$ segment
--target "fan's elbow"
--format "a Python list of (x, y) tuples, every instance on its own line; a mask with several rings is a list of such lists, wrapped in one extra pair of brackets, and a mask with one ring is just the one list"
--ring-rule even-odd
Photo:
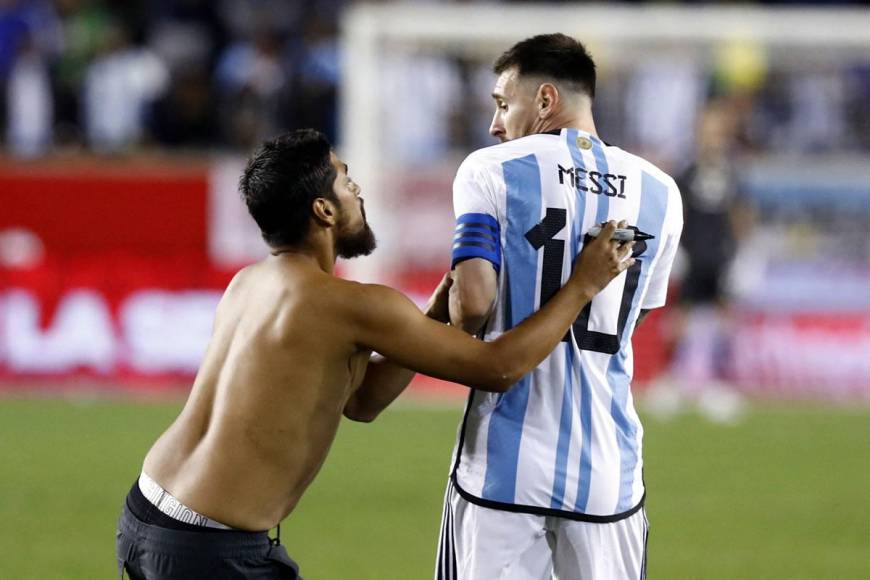
[(520, 380), (522, 376), (517, 367), (509, 361), (503, 361), (496, 359), (492, 365), (484, 384), (480, 390), (485, 390), (490, 392), (501, 393), (507, 392), (510, 388)]
[(512, 370), (500, 376), (498, 380), (498, 384), (499, 392), (506, 392), (523, 378), (523, 374), (517, 370)]

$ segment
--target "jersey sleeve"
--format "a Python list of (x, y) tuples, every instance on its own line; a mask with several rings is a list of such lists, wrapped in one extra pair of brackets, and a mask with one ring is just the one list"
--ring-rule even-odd
[(453, 238), (451, 268), (468, 259), (479, 258), (489, 261), (498, 273), (501, 266), (501, 246), (500, 227), (493, 188), (484, 168), (477, 166), (470, 157), (460, 166), (453, 184), (453, 200), (456, 226)]
[(678, 248), (683, 226), (683, 212), (681, 198), (678, 187), (673, 183), (665, 226), (663, 230), (663, 237), (661, 255), (654, 265), (647, 291), (641, 306), (642, 309), (651, 309), (665, 306), (669, 279), (673, 264)]

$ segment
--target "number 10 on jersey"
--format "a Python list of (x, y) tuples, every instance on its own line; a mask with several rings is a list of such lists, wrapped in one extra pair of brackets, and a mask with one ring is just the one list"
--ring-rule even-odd
[[(646, 249), (646, 242), (640, 241), (635, 243), (632, 254), (637, 262), (627, 270), (621, 300), (604, 314), (608, 327), (616, 327), (616, 334), (610, 334), (589, 330), (589, 321), (593, 305), (601, 299), (600, 293), (582, 310), (563, 340), (568, 343), (572, 332), (580, 349), (610, 354), (614, 354), (619, 351), (622, 337), (638, 285), (642, 267), (641, 256)], [(524, 234), (526, 239), (537, 251), (543, 251), (543, 262), (541, 272), (540, 306), (542, 307), (562, 286), (562, 275), (565, 252), (565, 241), (553, 237), (567, 226), (567, 211), (563, 208), (547, 208), (544, 219)], [(587, 236), (584, 243), (593, 239)]]

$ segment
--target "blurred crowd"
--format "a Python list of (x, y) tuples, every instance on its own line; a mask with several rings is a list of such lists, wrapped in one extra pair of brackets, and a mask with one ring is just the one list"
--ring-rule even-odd
[(277, 0), (0, 0), (0, 97), (5, 148), (16, 155), (33, 156), (58, 148), (88, 149), (100, 152), (122, 152), (145, 146), (193, 148), (245, 148), (275, 130), (296, 125), (299, 119), (334, 136), (339, 68), (337, 21), (343, 0), (308, 2)]
[[(272, 133), (300, 126), (313, 126), (338, 139), (337, 104), (341, 66), (338, 18), (351, 0), (25, 0), (0, 0), (0, 135), (6, 151), (22, 157), (69, 149), (113, 153), (148, 147), (245, 150)], [(763, 47), (724, 45), (707, 61), (665, 54), (637, 60), (631, 68), (603, 67), (596, 113), (604, 138), (644, 153), (655, 152), (665, 166), (689, 157), (694, 146), (692, 128), (709, 100), (728, 99), (740, 120), (739, 144), (751, 150), (811, 153), (870, 150), (870, 61), (771, 66)], [(490, 60), (472, 61), (457, 55), (405, 49), (392, 52), (381, 64), (380, 90), (399, 97), (384, 100), (381, 115), (391, 117), (380, 137), (390, 159), (402, 164), (425, 164), (442, 155), (493, 143), (486, 131), (492, 110)]]

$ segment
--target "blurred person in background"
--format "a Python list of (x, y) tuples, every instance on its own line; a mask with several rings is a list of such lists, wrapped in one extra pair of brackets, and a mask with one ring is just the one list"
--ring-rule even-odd
[(454, 57), (461, 85), (470, 94), (468, 100), (464, 100), (458, 108), (458, 114), (455, 118), (452, 129), (453, 136), (452, 141), (456, 149), (465, 151), (478, 149), (491, 145), (492, 137), (489, 132), (492, 102), (492, 63), (461, 55)]
[(85, 139), (84, 131), (83, 94), (85, 78), (91, 63), (106, 42), (106, 37), (111, 27), (112, 18), (110, 13), (101, 3), (94, 0), (57, 0), (56, 4), (61, 22), (62, 38), (62, 49), (52, 67), (52, 78), (54, 89), (56, 136), (56, 141), (59, 145), (76, 146), (83, 144)]
[(855, 145), (865, 151), (870, 150), (870, 106), (866, 106), (870, 99), (870, 62), (853, 66), (849, 73), (849, 81), (848, 85), (851, 89), (850, 93), (851, 99), (848, 105), (849, 126), (854, 129)]
[(169, 71), (168, 89), (148, 110), (146, 117), (148, 134), (157, 145), (175, 148), (210, 150), (221, 144), (220, 124), (217, 108), (217, 100), (212, 81), (212, 73), (222, 45), (226, 42), (226, 29), (221, 19), (218, 3), (207, 0), (148, 0), (147, 5), (148, 23), (146, 35), (147, 43)]
[[(385, 151), (390, 159), (398, 164), (409, 166), (423, 166), (431, 163), (432, 159), (443, 159), (450, 147), (451, 130), (461, 110), (458, 99), (463, 87), (456, 61), (442, 54), (428, 53), (421, 49), (412, 53), (398, 51), (389, 54), (379, 64), (381, 79), (380, 91), (385, 97), (380, 100), (381, 115), (389, 115), (393, 120), (384, 130), (381, 137)], [(390, 99), (390, 95), (404, 94), (402, 99)]]
[(21, 39), (27, 32), (27, 26), (22, 17), (16, 0), (0, 0), (0, 130), (5, 129), (7, 119), (5, 103), (6, 93), (6, 84), (9, 73), (13, 66), (18, 52)]
[(13, 154), (24, 156), (34, 156), (45, 152), (52, 142), (54, 108), (50, 68), (61, 48), (62, 37), (60, 23), (52, 3), (47, 0), (0, 0), (0, 127)]
[(579, 248), (590, 243), (589, 229), (609, 219), (625, 220), (635, 229), (652, 235), (635, 245), (636, 265), (606, 288), (582, 313), (545, 361), (502, 394), (472, 390), (459, 431), (445, 499), (435, 578), (469, 580), (570, 578), (588, 580), (645, 579), (647, 532), (642, 452), (642, 428), (631, 395), (633, 331), (650, 309), (664, 306), (669, 275), (679, 242), (683, 217), (679, 191), (673, 179), (651, 163), (600, 140), (591, 110), (596, 90), (596, 65), (582, 44), (560, 33), (527, 38), (501, 55), (495, 63), (494, 114), (489, 132), (502, 143), (473, 152), (459, 167), (452, 191), (457, 228), (452, 243), (454, 276), (449, 302), (451, 324), (491, 341), (546, 304), (570, 274)]
[(220, 93), (220, 116), (223, 120), (224, 140), (237, 148), (248, 149), (261, 140), (269, 133), (281, 128), (280, 117), (281, 96), (288, 81), (287, 74), (282, 61), (285, 37), (274, 25), (265, 20), (254, 30), (250, 39), (237, 41), (226, 48), (220, 56), (215, 73), (217, 86)]
[[(216, 7), (218, 16), (230, 42), (236, 40), (251, 39), (267, 25), (285, 37), (291, 36), (300, 30), (300, 22), (313, 12), (320, 11), (321, 0), (315, 3), (307, 2), (280, 0), (210, 0)], [(324, 0), (323, 4), (331, 5), (334, 0)]]
[(100, 54), (89, 66), (85, 77), (82, 102), (87, 140), (91, 147), (97, 151), (111, 153), (124, 152), (137, 145), (145, 135), (145, 123), (147, 110), (168, 89), (169, 72), (159, 57), (146, 47), (133, 44), (130, 36), (131, 32), (121, 21), (117, 20), (108, 28)]
[(630, 141), (649, 158), (666, 167), (677, 167), (678, 162), (688, 156), (691, 149), (691, 132), (685, 129), (691, 126), (703, 102), (705, 81), (701, 64), (687, 54), (676, 52), (668, 55), (656, 54), (640, 60), (633, 69), (622, 97), (624, 101), (624, 111), (620, 111), (628, 131)]
[(197, 148), (204, 150), (214, 148), (220, 141), (220, 133), (217, 108), (207, 72), (198, 67), (187, 66), (174, 70), (168, 92), (155, 102), (148, 117), (148, 124), (151, 135), (159, 145), (169, 147)]
[(658, 382), (650, 395), (652, 408), (667, 414), (677, 409), (682, 399), (694, 404), (709, 418), (719, 421), (729, 421), (738, 418), (742, 406), (740, 397), (729, 383), (731, 368), (731, 345), (734, 335), (730, 285), (734, 261), (739, 244), (750, 237), (753, 220), (753, 209), (742, 193), (735, 160), (736, 139), (739, 129), (738, 114), (732, 101), (719, 97), (706, 104), (700, 113), (696, 124), (695, 155), (690, 165), (677, 179), (683, 198), (685, 227), (681, 243), (684, 276), (680, 287), (678, 308), (671, 315), (675, 348), (669, 373)]
[(833, 67), (814, 67), (793, 76), (791, 80), (791, 112), (789, 138), (787, 142), (777, 143), (777, 149), (810, 153), (835, 150), (846, 145), (845, 137), (848, 133), (846, 111), (848, 92), (846, 88), (845, 75)]
[(289, 72), (289, 79), (281, 97), (281, 121), (284, 126), (293, 127), (301, 124), (319, 127), (332, 140), (338, 139), (337, 98), (340, 81), (341, 54), (338, 36), (338, 15), (341, 2), (321, 2), (306, 15), (300, 25), (302, 33), (289, 40), (285, 54), (285, 67)]
[(36, 43), (32, 32), (29, 31), (21, 37), (17, 56), (8, 76), (6, 91), (7, 115), (7, 141), (11, 152), (17, 156), (31, 157), (45, 153), (51, 145), (53, 130), (53, 102), (48, 63)]
[(173, 73), (179, 70), (197, 69), (200, 74), (210, 76), (220, 51), (227, 41), (228, 34), (219, 9), (218, 3), (211, 0), (149, 0), (146, 2), (148, 19), (146, 38), (148, 44)]
[(317, 10), (304, 3), (275, 0), (223, 0), (218, 3), (218, 13), (227, 34), (227, 43), (219, 53), (213, 74), (222, 142), (234, 149), (249, 150), (273, 132), (288, 129), (287, 114), (288, 92), (292, 74), (286, 55), (288, 47), (300, 37), (304, 21)]

